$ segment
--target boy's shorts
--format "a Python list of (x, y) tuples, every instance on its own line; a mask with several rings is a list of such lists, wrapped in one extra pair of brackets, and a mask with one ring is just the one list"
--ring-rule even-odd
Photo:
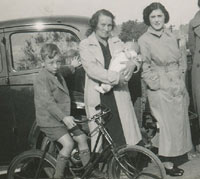
[(81, 130), (80, 129), (78, 126), (73, 127), (72, 129), (68, 130), (67, 127), (63, 126), (64, 127), (40, 127), (40, 130), (45, 133), (47, 137), (49, 137), (52, 141), (56, 141), (66, 134), (69, 133), (71, 137), (72, 136), (73, 137), (74, 136), (78, 136), (83, 134), (85, 133)]

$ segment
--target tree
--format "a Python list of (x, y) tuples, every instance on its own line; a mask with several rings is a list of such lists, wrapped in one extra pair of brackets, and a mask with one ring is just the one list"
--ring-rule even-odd
[(45, 31), (43, 32), (39, 32), (21, 33), (15, 34), (12, 38), (14, 62), (14, 66), (15, 70), (19, 71), (20, 70), (24, 70), (40, 68), (42, 66), (40, 54), (40, 50), (44, 43), (52, 43), (56, 44), (59, 48), (61, 52), (63, 59), (63, 61), (66, 60), (64, 55), (71, 49), (78, 51), (78, 49), (79, 39), (71, 33), (70, 32), (54, 31)]
[(146, 32), (147, 28), (147, 26), (143, 23), (131, 20), (128, 21), (123, 23), (121, 29), (121, 34), (120, 32), (119, 37), (123, 42), (132, 41), (134, 39), (136, 42), (140, 36), (145, 32)]

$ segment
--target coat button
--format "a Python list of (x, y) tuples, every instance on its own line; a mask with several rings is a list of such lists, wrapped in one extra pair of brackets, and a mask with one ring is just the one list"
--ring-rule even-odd
[(200, 64), (195, 65), (197, 66), (198, 69), (200, 66)]

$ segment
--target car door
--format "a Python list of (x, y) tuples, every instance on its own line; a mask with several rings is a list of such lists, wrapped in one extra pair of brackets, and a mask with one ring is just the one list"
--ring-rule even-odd
[(2, 30), (0, 30), (0, 164), (2, 164), (6, 163), (13, 157), (13, 153), (15, 146), (15, 137), (13, 129), (14, 121), (14, 116), (13, 109), (14, 109), (11, 92), (9, 84), (8, 70), (7, 66), (8, 62), (6, 58), (5, 44), (5, 40), (4, 35)]
[(5, 30), (5, 37), (7, 42), (6, 46), (8, 54), (7, 53), (9, 64), (9, 83), (12, 99), (14, 111), (14, 127), (13, 129), (16, 136), (16, 154), (28, 149), (28, 135), (31, 127), (35, 119), (34, 95), (33, 90), (33, 83), (36, 76), (39, 71), (42, 67), (42, 62), (40, 56), (40, 52), (41, 46), (45, 43), (55, 43), (59, 47), (61, 52), (63, 55), (63, 64), (65, 60), (65, 55), (70, 49), (77, 50), (78, 48), (78, 44), (80, 40), (78, 36), (79, 31), (72, 28), (60, 25), (44, 25), (38, 29), (34, 26), (22, 27), (10, 28)]

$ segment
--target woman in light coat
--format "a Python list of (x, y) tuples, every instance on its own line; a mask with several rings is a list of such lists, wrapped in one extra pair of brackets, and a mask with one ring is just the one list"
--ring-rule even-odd
[(185, 85), (184, 78), (184, 74), (186, 70), (184, 59), (178, 46), (177, 41), (173, 34), (163, 25), (169, 21), (169, 14), (163, 5), (159, 3), (152, 3), (144, 9), (143, 16), (145, 24), (149, 26), (147, 32), (142, 35), (139, 39), (139, 45), (143, 59), (142, 76), (148, 87), (147, 91), (151, 112), (158, 122), (160, 128), (159, 137), (159, 155), (162, 156), (166, 169), (167, 174), (174, 176), (182, 176), (184, 171), (176, 166), (173, 165), (173, 157), (179, 156), (184, 154), (191, 150), (192, 146), (188, 112), (188, 94)]
[[(84, 95), (85, 99), (86, 111), (88, 118), (99, 112), (94, 109), (98, 104), (102, 104), (107, 106), (107, 107), (111, 108), (113, 116), (111, 120), (108, 122), (107, 127), (112, 138), (117, 145), (130, 144), (134, 145), (138, 143), (141, 139), (140, 131), (135, 114), (131, 100), (129, 92), (127, 83), (131, 76), (134, 69), (135, 69), (135, 65), (132, 61), (126, 62), (126, 69), (122, 72), (116, 72), (108, 70), (109, 64), (114, 54), (123, 50), (123, 44), (118, 37), (111, 37), (111, 32), (113, 29), (115, 24), (114, 21), (114, 17), (111, 12), (103, 9), (98, 11), (94, 14), (90, 20), (91, 32), (87, 39), (83, 40), (80, 44), (80, 53), (83, 66), (86, 72), (85, 91)], [(108, 93), (102, 94), (95, 90), (95, 86), (102, 84), (100, 83), (105, 83), (114, 86), (112, 90)], [(96, 127), (94, 123), (89, 123), (90, 131)], [(92, 148), (94, 145), (96, 137), (92, 137)]]

